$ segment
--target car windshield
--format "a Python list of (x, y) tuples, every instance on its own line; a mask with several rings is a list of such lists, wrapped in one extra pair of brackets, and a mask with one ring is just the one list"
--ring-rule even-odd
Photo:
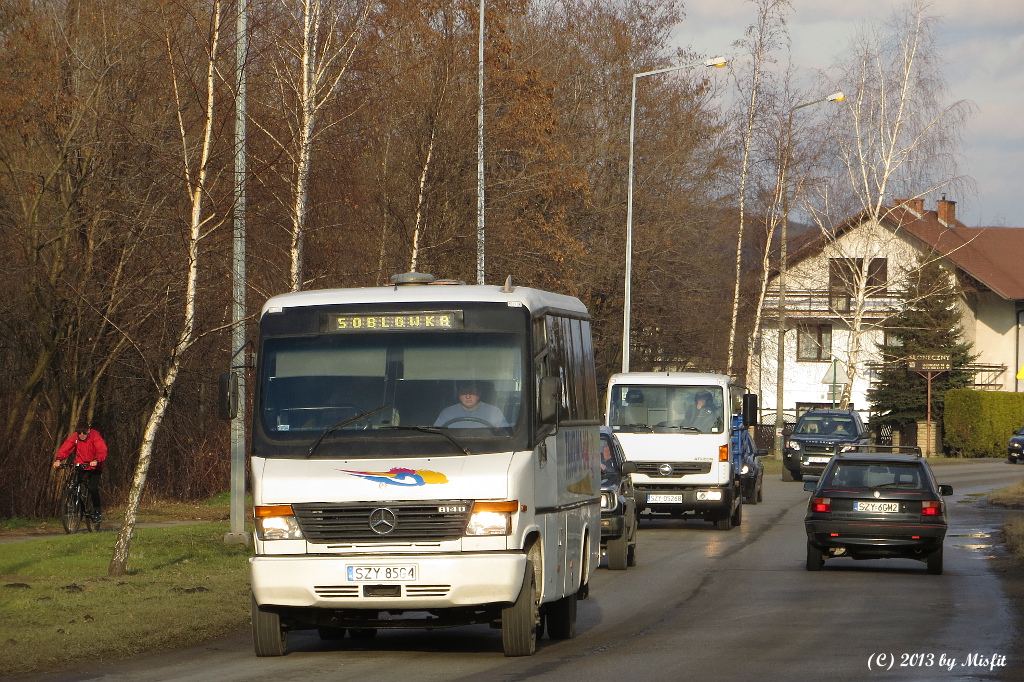
[(719, 433), (723, 431), (725, 421), (723, 391), (720, 386), (692, 386), (658, 385), (641, 386), (615, 385), (611, 390), (609, 423), (614, 430), (629, 432), (688, 433)]
[(926, 489), (926, 480), (920, 465), (909, 463), (877, 462), (843, 462), (836, 463), (826, 480), (826, 486), (831, 488), (850, 489), (876, 489), (887, 488), (918, 491)]
[(610, 437), (605, 434), (601, 434), (602, 450), (601, 469), (603, 473), (618, 472), (621, 468), (623, 461), (619, 452), (616, 448), (612, 446)]
[(855, 424), (852, 417), (841, 415), (816, 415), (806, 414), (800, 420), (794, 433), (804, 435), (834, 435), (838, 436), (855, 434)]

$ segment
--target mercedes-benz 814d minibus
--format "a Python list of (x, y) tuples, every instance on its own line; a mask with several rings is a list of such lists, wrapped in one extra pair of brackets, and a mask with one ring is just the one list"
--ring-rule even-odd
[(588, 311), (578, 299), (524, 287), (467, 285), (410, 272), (384, 287), (311, 291), (279, 295), (266, 302), (260, 318), (251, 442), (251, 479), (255, 519), (255, 554), (251, 560), (253, 640), (257, 656), (285, 654), (288, 631), (315, 628), (323, 638), (368, 637), (387, 628), (433, 628), (479, 624), (500, 628), (506, 656), (532, 655), (541, 629), (555, 639), (575, 636), (577, 600), (587, 596), (589, 579), (600, 561), (600, 417)]

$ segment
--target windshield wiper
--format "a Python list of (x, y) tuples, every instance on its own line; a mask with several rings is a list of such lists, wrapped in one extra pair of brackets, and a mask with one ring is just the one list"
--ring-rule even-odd
[(396, 426), (392, 425), (390, 426), (381, 427), (381, 430), (389, 429), (402, 430), (413, 430), (425, 433), (441, 435), (448, 440), (467, 456), (472, 454), (465, 446), (460, 443), (444, 429), (438, 427), (422, 426)]
[(645, 429), (648, 431), (653, 431), (652, 427), (646, 424), (636, 423), (638, 424), (630, 424), (618, 427), (623, 430), (628, 429), (632, 430)]
[(311, 457), (324, 438), (334, 431), (350, 424), (361, 420), (372, 415), (389, 408), (391, 405), (384, 405), (373, 410), (342, 421), (324, 430), (318, 438), (309, 449), (307, 454), (307, 458)]

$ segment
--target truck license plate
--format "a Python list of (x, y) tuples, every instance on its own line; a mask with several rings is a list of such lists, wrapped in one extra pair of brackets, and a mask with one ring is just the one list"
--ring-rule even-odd
[(416, 581), (418, 570), (417, 565), (395, 565), (381, 566), (347, 565), (347, 580), (351, 582), (397, 582)]
[(682, 494), (648, 494), (647, 498), (647, 502), (651, 504), (664, 504), (669, 503), (682, 504)]

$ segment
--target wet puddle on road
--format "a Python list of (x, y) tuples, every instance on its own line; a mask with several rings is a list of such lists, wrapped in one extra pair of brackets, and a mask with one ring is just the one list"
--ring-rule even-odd
[[(1002, 550), (998, 532), (994, 527), (969, 533), (946, 534), (947, 540), (952, 547), (970, 550), (975, 554), (975, 558), (984, 559), (994, 558)], [(986, 542), (977, 542), (981, 540)]]

